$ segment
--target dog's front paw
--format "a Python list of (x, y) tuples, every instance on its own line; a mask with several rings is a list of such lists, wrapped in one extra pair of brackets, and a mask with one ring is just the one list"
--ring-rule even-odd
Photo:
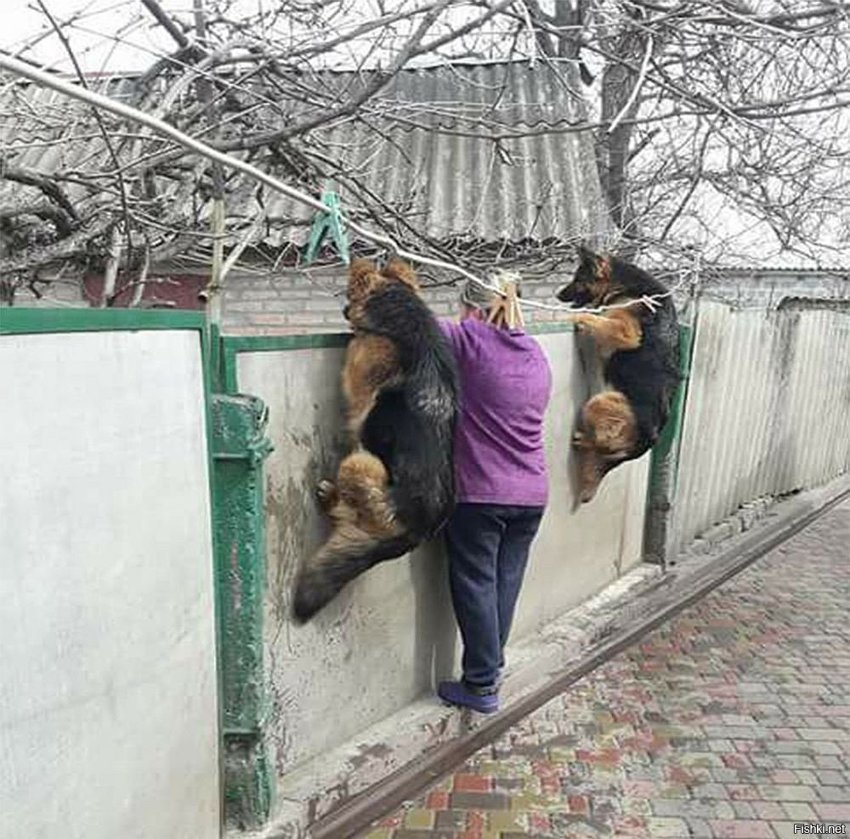
[(580, 313), (571, 316), (569, 320), (572, 324), (576, 332), (583, 333), (589, 331), (589, 323), (584, 313)]

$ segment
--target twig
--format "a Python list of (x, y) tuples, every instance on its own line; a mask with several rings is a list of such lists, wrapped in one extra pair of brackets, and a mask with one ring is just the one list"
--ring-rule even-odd
[[(138, 307), (141, 301), (147, 281), (151, 262), (151, 254), (150, 241), (145, 242), (143, 263), (137, 280), (134, 284), (135, 286), (129, 307), (134, 308)], [(122, 287), (121, 291), (127, 290), (128, 285)]]
[(424, 44), (420, 43), (427, 30), (452, 0), (439, 0), (426, 14), (416, 31), (384, 74), (376, 73), (373, 79), (362, 92), (348, 102), (319, 116), (296, 125), (254, 136), (246, 140), (242, 138), (216, 145), (224, 151), (245, 150), (286, 140), (303, 134), (329, 121), (353, 114), (362, 104), (386, 86), (413, 57), (434, 52), (442, 46), (473, 30), (512, 4), (516, 0), (502, 0), (479, 17), (445, 35)]
[(0, 169), (0, 177), (26, 185), (37, 187), (44, 195), (60, 207), (69, 217), (73, 222), (79, 222), (78, 214), (67, 197), (54, 180), (38, 173), (23, 169), (15, 165), (5, 164)]
[(607, 129), (609, 135), (613, 133), (621, 121), (629, 112), (634, 104), (646, 78), (649, 64), (653, 52), (654, 42), (651, 32), (647, 37), (646, 51), (640, 68), (638, 77), (626, 102), (620, 111), (615, 117)]
[[(127, 252), (127, 265), (131, 263), (133, 253), (131, 233), (130, 216), (126, 187), (117, 154), (101, 115), (98, 109), (93, 107), (92, 111), (112, 162), (115, 176), (118, 183), (120, 200), (125, 224), (125, 236)], [(45, 4), (42, 0), (36, 0), (43, 13), (47, 18), (61, 42), (71, 61), (82, 87), (88, 87), (85, 76), (67, 37)]]
[(110, 304), (114, 299), (118, 273), (120, 262), (120, 236), (115, 225), (110, 232), (110, 240), (109, 253), (107, 258), (100, 304), (101, 308), (105, 307)]
[(261, 210), (250, 228), (233, 249), (225, 261), (221, 269), (220, 276), (220, 283), (224, 282), (228, 274), (236, 264), (239, 258), (246, 248), (251, 242), (256, 234), (265, 222), (265, 211)]
[(518, 0), (518, 5), (523, 13), (530, 38), (531, 46), (531, 55), (529, 61), (530, 68), (534, 69), (536, 65), (536, 50), (537, 40), (530, 12), (526, 3), (522, 0)]
[(155, 0), (142, 0), (143, 5), (148, 9), (158, 22), (168, 33), (175, 41), (181, 49), (187, 49), (191, 44), (185, 35), (176, 25)]

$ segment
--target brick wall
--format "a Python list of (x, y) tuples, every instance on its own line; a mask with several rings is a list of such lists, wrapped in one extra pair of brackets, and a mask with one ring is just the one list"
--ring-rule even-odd
[[(229, 275), (226, 283), (223, 305), (224, 330), (243, 334), (323, 332), (347, 331), (348, 327), (342, 316), (346, 279), (345, 269), (340, 266), (300, 270), (288, 270), (272, 275), (242, 273)], [(847, 274), (834, 271), (797, 271), (770, 269), (761, 272), (727, 269), (706, 271), (702, 278), (701, 289), (706, 296), (739, 306), (773, 309), (785, 298), (794, 296), (833, 299), (850, 299), (850, 281)], [(441, 284), (455, 281), (455, 285), (423, 286), (423, 296), (437, 316), (454, 316), (458, 310), (458, 295), (461, 282), (455, 274), (436, 277)], [(542, 280), (526, 279), (523, 284), (524, 298), (555, 303), (555, 292), (570, 279), (565, 272)], [(564, 313), (525, 308), (527, 323), (553, 322), (565, 319)], [(674, 298), (681, 313), (686, 304), (684, 287)]]
[[(243, 334), (348, 331), (348, 325), (342, 316), (346, 283), (345, 270), (325, 270), (286, 272), (274, 275), (236, 274), (227, 277), (222, 309), (224, 330)], [(455, 285), (436, 285), (423, 287), (423, 297), (437, 316), (452, 316), (458, 314), (458, 296), (460, 287), (459, 283)], [(543, 281), (526, 281), (523, 285), (523, 297), (555, 304), (554, 292), (568, 281), (562, 274)], [(548, 322), (565, 319), (562, 313), (527, 308), (526, 313), (527, 322)]]
[[(274, 274), (250, 272), (231, 273), (226, 280), (222, 304), (223, 325), (226, 332), (244, 334), (287, 334), (347, 331), (348, 326), (342, 316), (346, 281), (345, 268), (323, 267), (311, 269), (287, 269)], [(726, 270), (705, 271), (700, 288), (706, 296), (742, 307), (776, 308), (784, 298), (793, 297), (850, 300), (850, 273), (837, 271), (805, 272), (770, 269), (759, 272)], [(200, 308), (196, 292), (203, 284), (203, 278), (180, 275), (162, 266), (146, 295), (146, 305), (165, 305), (176, 308)], [(15, 298), (15, 306), (65, 307), (89, 305), (76, 281), (65, 280), (40, 286), (44, 298), (37, 300), (27, 288), (20, 289)], [(422, 295), (438, 316), (454, 316), (458, 310), (457, 300), (461, 281), (453, 275), (437, 277), (439, 283), (455, 281), (455, 285), (425, 285)], [(570, 279), (563, 273), (540, 280), (527, 278), (522, 285), (524, 298), (555, 303), (554, 293)], [(525, 308), (528, 323), (552, 322), (564, 319), (563, 313)], [(677, 294), (676, 302), (681, 312), (685, 300)]]
[(16, 290), (14, 298), (14, 307), (43, 308), (87, 307), (88, 303), (83, 296), (83, 291), (80, 283), (74, 280), (60, 281), (38, 284), (39, 297), (27, 286), (20, 287)]

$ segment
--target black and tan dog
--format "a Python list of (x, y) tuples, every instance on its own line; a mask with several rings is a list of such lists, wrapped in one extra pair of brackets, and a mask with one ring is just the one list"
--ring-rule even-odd
[[(572, 282), (557, 292), (558, 299), (586, 309), (635, 301), (631, 306), (609, 309), (599, 314), (579, 313), (572, 317), (577, 329), (592, 334), (603, 361), (606, 389), (590, 398), (582, 407), (573, 440), (578, 459), (580, 486), (579, 498), (583, 504), (593, 498), (603, 477), (619, 464), (639, 457), (655, 444), (666, 422), (679, 380), (678, 365), (679, 342), (677, 315), (667, 288), (640, 268), (616, 258), (599, 256), (584, 248), (579, 248), (580, 263)], [(652, 307), (640, 302), (641, 298), (662, 295)]]
[(380, 272), (370, 261), (356, 260), (351, 264), (345, 315), (355, 331), (347, 349), (341, 385), (348, 405), (348, 423), (354, 450), (340, 462), (336, 482), (322, 481), (317, 491), (332, 522), (332, 533), (318, 552), (304, 563), (295, 585), (294, 612), (297, 621), (306, 621), (332, 599), (345, 584), (378, 562), (399, 557), (436, 533), (449, 516), (454, 504), (452, 445), (458, 402), (457, 372), (452, 352), (435, 319), (419, 295), (415, 274), (408, 264), (392, 259)]

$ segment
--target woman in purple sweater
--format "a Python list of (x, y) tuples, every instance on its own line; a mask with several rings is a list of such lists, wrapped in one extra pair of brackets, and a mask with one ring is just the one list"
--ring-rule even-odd
[(506, 319), (488, 317), (501, 300), (500, 296), (469, 281), (461, 293), (461, 322), (441, 319), (439, 324), (453, 349), (460, 373), (461, 408), (455, 434), (454, 456), (457, 506), (445, 529), (452, 601), (463, 641), (462, 680), (440, 682), (437, 693), (445, 701), (487, 714), (499, 710), (498, 683), (504, 663), (504, 651), (529, 554), (547, 502), (548, 484), (543, 442), (543, 418), (551, 393), (551, 373), (548, 361), (537, 341)]

